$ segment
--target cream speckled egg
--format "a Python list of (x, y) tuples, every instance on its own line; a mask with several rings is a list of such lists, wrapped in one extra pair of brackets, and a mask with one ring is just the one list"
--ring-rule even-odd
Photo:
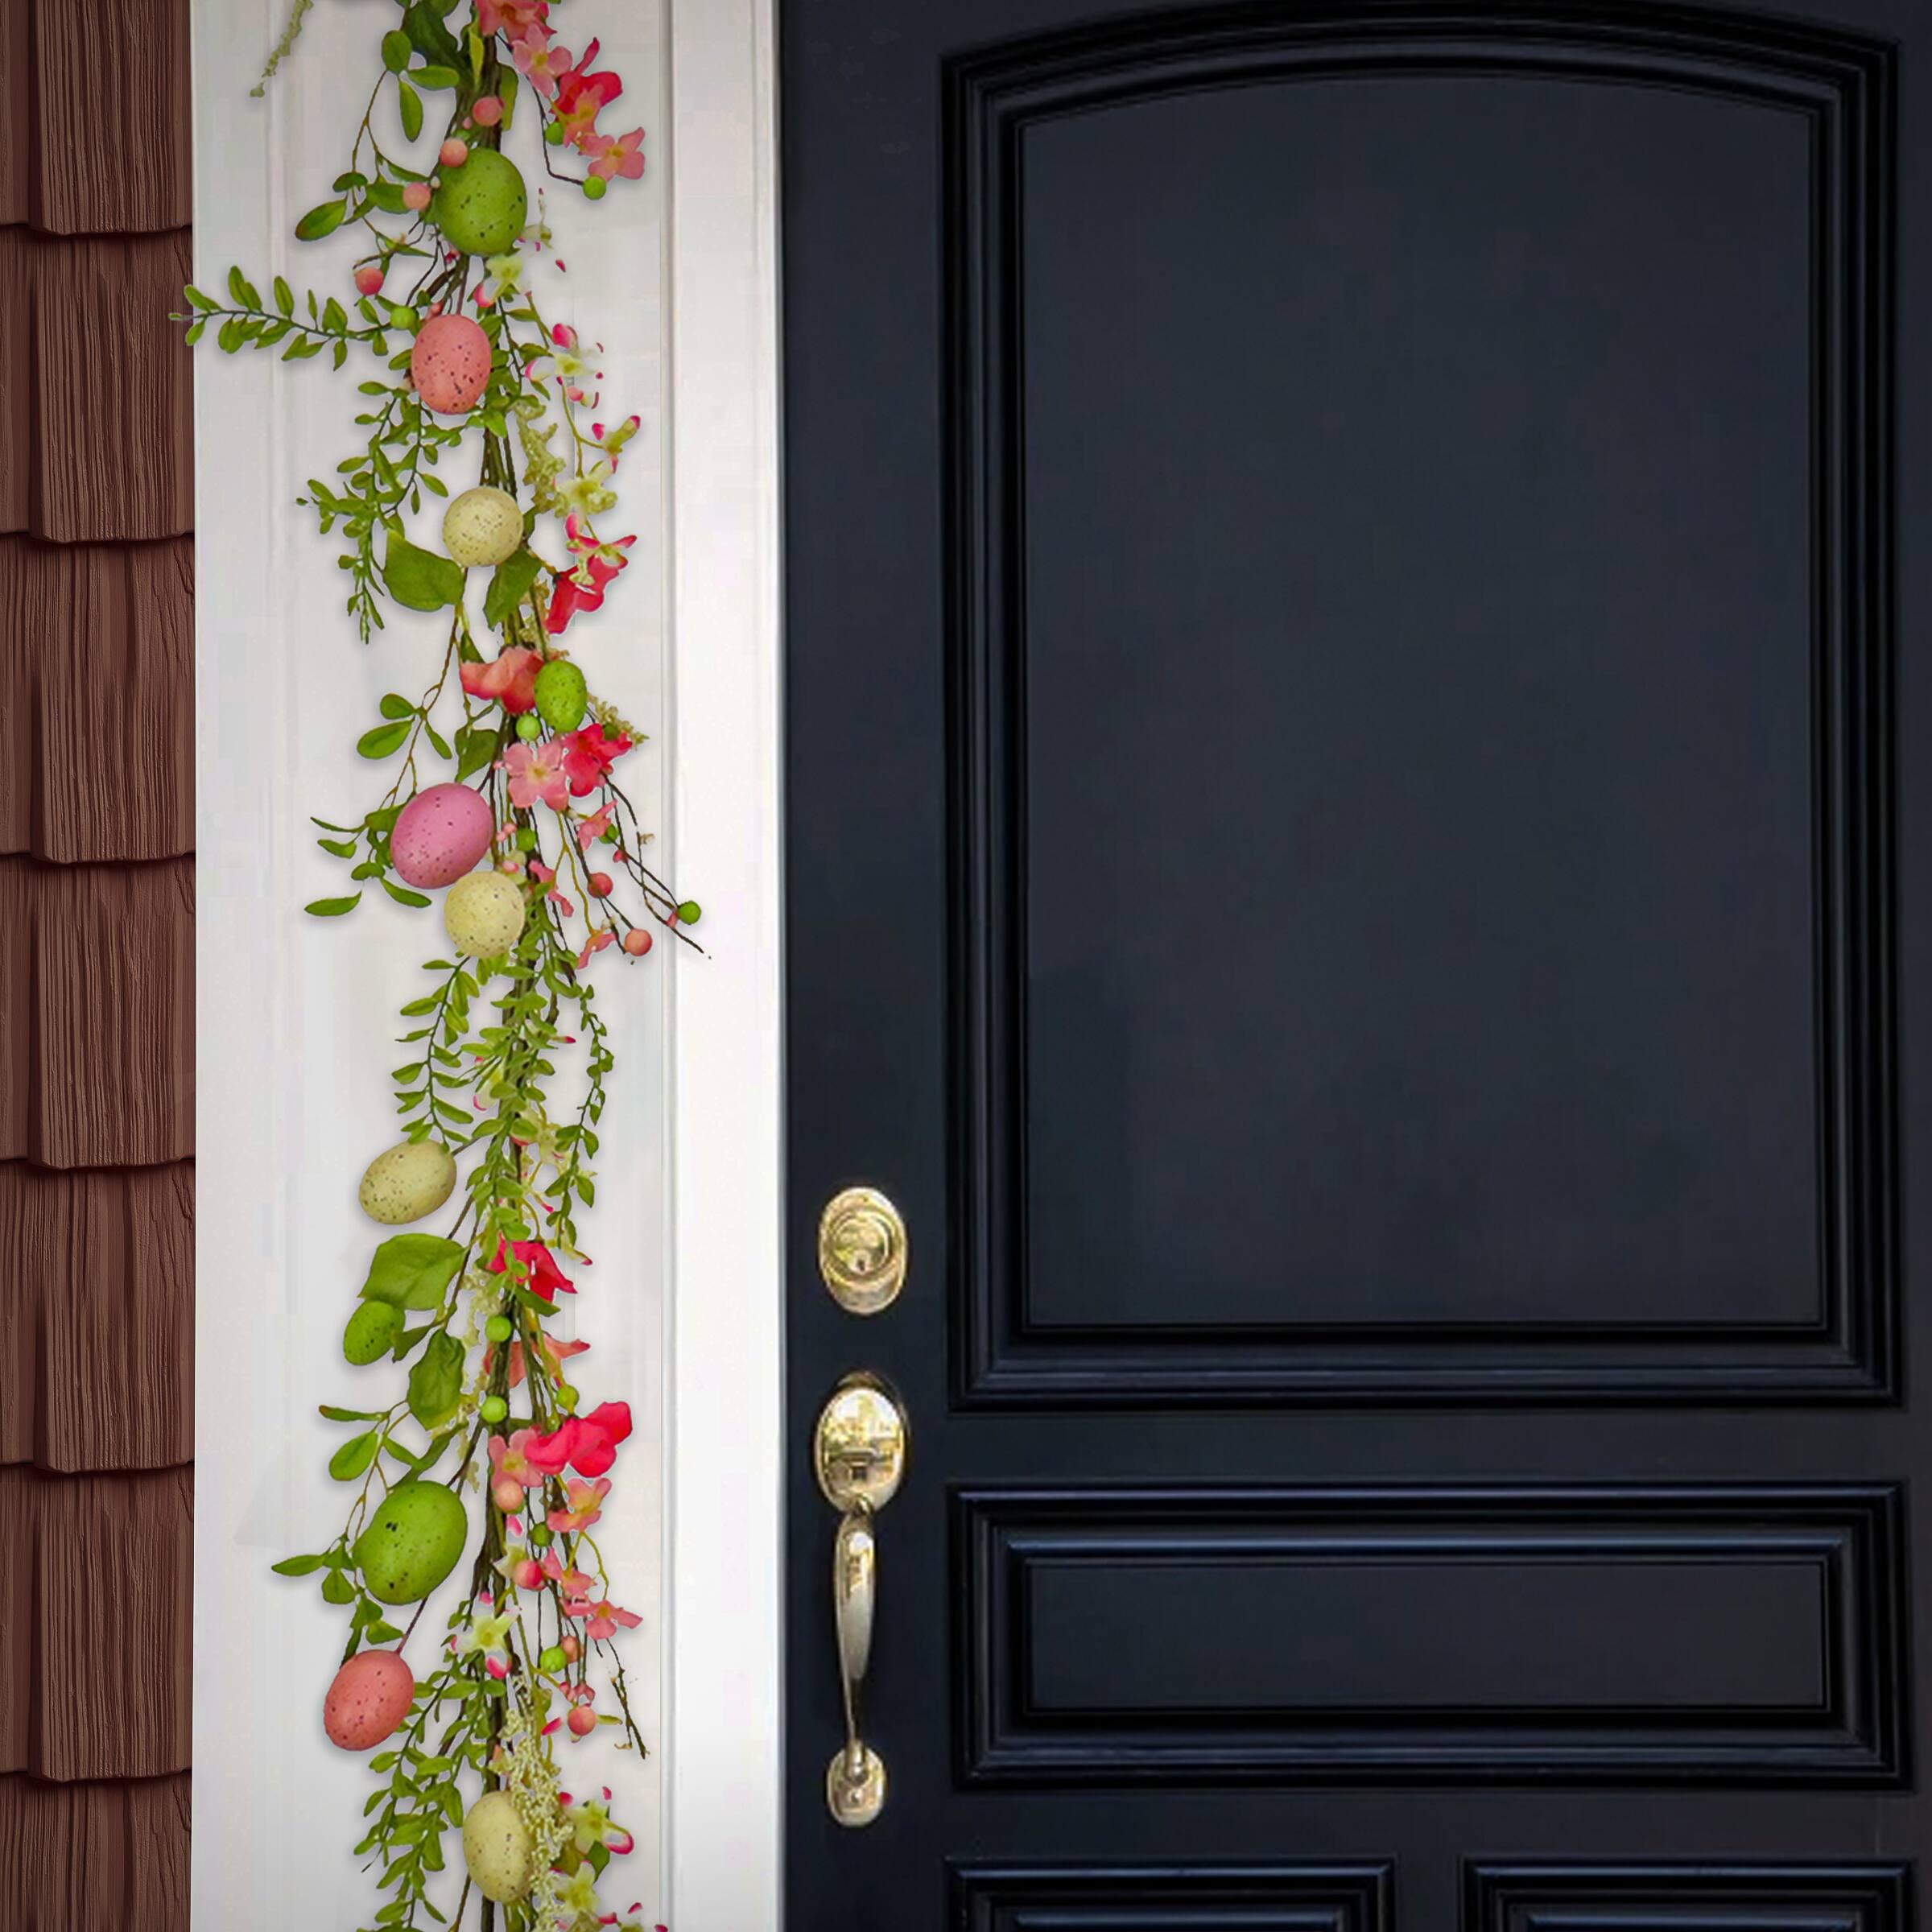
[(343, 1663), (325, 1698), (324, 1716), (325, 1733), (339, 1748), (357, 1752), (371, 1750), (393, 1734), (408, 1715), (415, 1691), (415, 1678), (407, 1662), (396, 1653), (380, 1649), (361, 1651)]
[(415, 1221), (441, 1208), (454, 1191), (457, 1174), (455, 1160), (446, 1148), (434, 1141), (402, 1142), (381, 1153), (370, 1162), (360, 1183), (358, 1198), (364, 1212), (379, 1224), (398, 1225)]
[(494, 566), (505, 561), (521, 546), (523, 538), (523, 518), (515, 499), (503, 489), (481, 485), (462, 492), (449, 502), (442, 526), (445, 548), (452, 559), (464, 568)]
[(464, 315), (442, 315), (424, 321), (412, 345), (410, 368), (412, 383), (425, 406), (440, 414), (461, 414), (473, 408), (483, 394), (490, 375), (492, 353), (488, 336), (475, 320)]
[(501, 1903), (523, 1898), (535, 1879), (534, 1851), (530, 1832), (518, 1812), (511, 1794), (500, 1790), (484, 1794), (470, 1809), (463, 1824), (464, 1856), (469, 1875), (485, 1897)]
[(427, 787), (405, 805), (391, 832), (391, 857), (398, 872), (409, 885), (423, 888), (439, 888), (452, 884), (476, 865), (489, 848), (494, 821), (488, 800), (471, 787), (452, 782)]
[(469, 873), (450, 888), (444, 902), (444, 923), (449, 939), (459, 952), (470, 958), (493, 958), (510, 952), (520, 936), (526, 920), (526, 901), (522, 886), (503, 873), (487, 870)]

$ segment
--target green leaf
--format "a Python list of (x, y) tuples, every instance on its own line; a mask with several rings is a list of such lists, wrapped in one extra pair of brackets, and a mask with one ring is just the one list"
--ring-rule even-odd
[(460, 45), (442, 18), (443, 10), (427, 0), (414, 0), (405, 13), (403, 27), (413, 45), (430, 60), (454, 64), (460, 58)]
[(417, 908), (426, 907), (431, 902), (427, 895), (396, 884), (385, 876), (381, 881), (386, 892), (398, 903)]
[(408, 737), (410, 727), (407, 720), (372, 728), (358, 739), (356, 748), (359, 755), (369, 759), (379, 759), (387, 757), (400, 748)]
[(295, 231), (298, 238), (306, 242), (318, 240), (331, 233), (341, 225), (348, 212), (345, 200), (338, 198), (319, 204), (305, 213), (297, 224)]
[(304, 910), (312, 915), (320, 917), (340, 917), (353, 910), (359, 902), (361, 894), (358, 892), (346, 897), (319, 899), (308, 904)]
[(462, 1395), (464, 1352), (462, 1345), (444, 1331), (432, 1335), (421, 1359), (411, 1368), (408, 1382), (408, 1403), (411, 1413), (425, 1427), (434, 1429), (454, 1411)]
[(381, 1243), (374, 1252), (361, 1297), (383, 1302), (407, 1309), (424, 1311), (436, 1308), (467, 1252), (460, 1244), (431, 1235), (415, 1233), (392, 1236)]
[(521, 547), (495, 569), (485, 599), (485, 621), (493, 628), (501, 628), (529, 591), (542, 567), (540, 561), (527, 547)]
[(421, 97), (407, 80), (398, 77), (397, 85), (401, 120), (405, 138), (412, 142), (420, 136), (423, 124), (423, 109)]
[(457, 85), (460, 76), (453, 68), (440, 64), (430, 64), (414, 71), (412, 77), (419, 86), (427, 90), (439, 91), (452, 89)]
[(410, 718), (415, 715), (416, 707), (403, 696), (392, 692), (385, 694), (379, 701), (379, 712), (383, 717), (390, 720)]
[(378, 180), (370, 184), (368, 192), (369, 200), (381, 211), (393, 215), (404, 213), (403, 188), (401, 184), (387, 180)]
[(260, 295), (253, 285), (244, 277), (237, 266), (231, 266), (228, 279), (228, 286), (232, 299), (237, 307), (257, 309), (261, 307)]
[(319, 847), (341, 858), (348, 859), (353, 857), (356, 848), (353, 840), (318, 839), (316, 842)]
[(468, 727), (456, 733), (456, 746), (458, 757), (458, 780), (463, 780), (488, 766), (496, 757), (499, 744), (499, 733), (496, 730)]
[(184, 292), (188, 301), (196, 308), (204, 311), (211, 311), (221, 307), (217, 301), (192, 284), (185, 287)]
[(231, 316), (223, 322), (217, 337), (218, 345), (224, 353), (233, 353), (249, 340), (246, 323), (242, 318)]
[(384, 1418), (382, 1412), (364, 1411), (326, 1404), (318, 1405), (318, 1413), (326, 1419), (341, 1422), (355, 1421), (379, 1421)]
[(365, 1472), (376, 1457), (381, 1432), (372, 1429), (352, 1438), (342, 1444), (330, 1459), (328, 1468), (330, 1476), (339, 1481), (352, 1481)]
[(346, 330), (348, 324), (348, 316), (339, 301), (331, 295), (324, 304), (321, 320), (324, 328), (334, 332), (340, 333)]
[(310, 1574), (323, 1567), (324, 1557), (317, 1554), (292, 1557), (271, 1565), (273, 1573), (284, 1576), (298, 1577)]
[(274, 289), (277, 306), (282, 316), (285, 317), (292, 316), (294, 311), (294, 296), (292, 290), (284, 278), (278, 275), (274, 279)]
[(377, 1645), (399, 1641), (404, 1634), (402, 1630), (379, 1618), (367, 1626), (363, 1633), (366, 1644)]
[(451, 559), (419, 548), (392, 530), (388, 538), (383, 570), (385, 584), (393, 599), (408, 609), (432, 612), (457, 603), (462, 595), (465, 573)]
[(408, 64), (412, 50), (412, 43), (409, 35), (401, 29), (395, 29), (384, 35), (381, 43), (383, 62), (386, 70), (392, 73), (400, 72)]
[(322, 1585), (321, 1593), (324, 1601), (336, 1605), (346, 1604), (354, 1600), (356, 1594), (353, 1586), (341, 1571), (332, 1570)]

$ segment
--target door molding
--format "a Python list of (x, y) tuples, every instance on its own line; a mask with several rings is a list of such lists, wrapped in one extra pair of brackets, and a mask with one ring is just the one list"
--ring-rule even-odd
[(671, 1112), (672, 1311), (670, 1375), (664, 1864), (670, 1921), (683, 1932), (774, 1932), (781, 1919), (782, 1465), (780, 710), (775, 29), (774, 0), (675, 0), (669, 11), (670, 441), (673, 832), (679, 873), (705, 898), (707, 960), (687, 961), (674, 989)]

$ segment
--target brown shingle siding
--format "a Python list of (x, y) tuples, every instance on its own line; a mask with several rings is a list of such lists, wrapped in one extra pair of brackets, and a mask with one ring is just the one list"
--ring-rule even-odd
[(27, 1463), (58, 1473), (147, 1469), (188, 1463), (193, 1453), (193, 1169), (187, 1162), (149, 1167), (57, 1171), (17, 1162), (0, 1166), (0, 1252), (10, 1258), (0, 1272), (0, 1465)]
[(187, 1159), (193, 1153), (194, 940), (192, 859), (134, 865), (56, 865), (17, 857), (0, 863), (0, 1157), (57, 1168), (145, 1166)]
[(192, 525), (192, 353), (168, 315), (184, 307), (181, 291), (192, 269), (188, 231), (154, 235), (50, 238), (19, 227), (0, 230), (0, 532), (23, 531), (60, 543), (150, 539), (184, 535)]
[(169, 321), (191, 265), (188, 0), (0, 0), (0, 706), (6, 755), (0, 769), (0, 1926), (12, 1932), (181, 1932), (188, 1924), (192, 1583), (193, 960), (191, 357)]
[(18, 535), (0, 538), (0, 689), (7, 694), (6, 757), (0, 763), (0, 855), (23, 853), (66, 864), (180, 857), (193, 848), (193, 577), (192, 538), (147, 543), (56, 544)]
[(150, 233), (184, 227), (192, 218), (188, 0), (0, 0), (0, 225), (22, 225), (53, 234)]

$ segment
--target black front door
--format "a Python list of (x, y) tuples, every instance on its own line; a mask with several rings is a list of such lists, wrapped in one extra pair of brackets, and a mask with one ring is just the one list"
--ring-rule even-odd
[[(1913, 0), (1812, 0), (1810, 19), (1604, 0), (1156, 6), (1096, 14), (1096, 0), (783, 0), (782, 71), (788, 725), (788, 1927), (823, 1932), (1907, 1932), (1917, 1858), (1932, 1849), (1910, 1585), (1932, 1483), (1923, 1225), (1932, 1197), (1932, 679), (1924, 646), (1932, 497), (1932, 14)], [(856, 1615), (873, 1538), (879, 1595), (858, 1727), (887, 1774), (874, 1823), (834, 1822), (826, 1769), (845, 1735), (832, 1593), (835, 1511), (812, 1470), (819, 1407), (851, 1371), (882, 1377), (910, 1422), (910, 1461), (840, 1572)], [(879, 1313), (848, 1313), (819, 1283), (820, 1208), (854, 1185), (892, 1197), (910, 1244), (904, 1290)]]

